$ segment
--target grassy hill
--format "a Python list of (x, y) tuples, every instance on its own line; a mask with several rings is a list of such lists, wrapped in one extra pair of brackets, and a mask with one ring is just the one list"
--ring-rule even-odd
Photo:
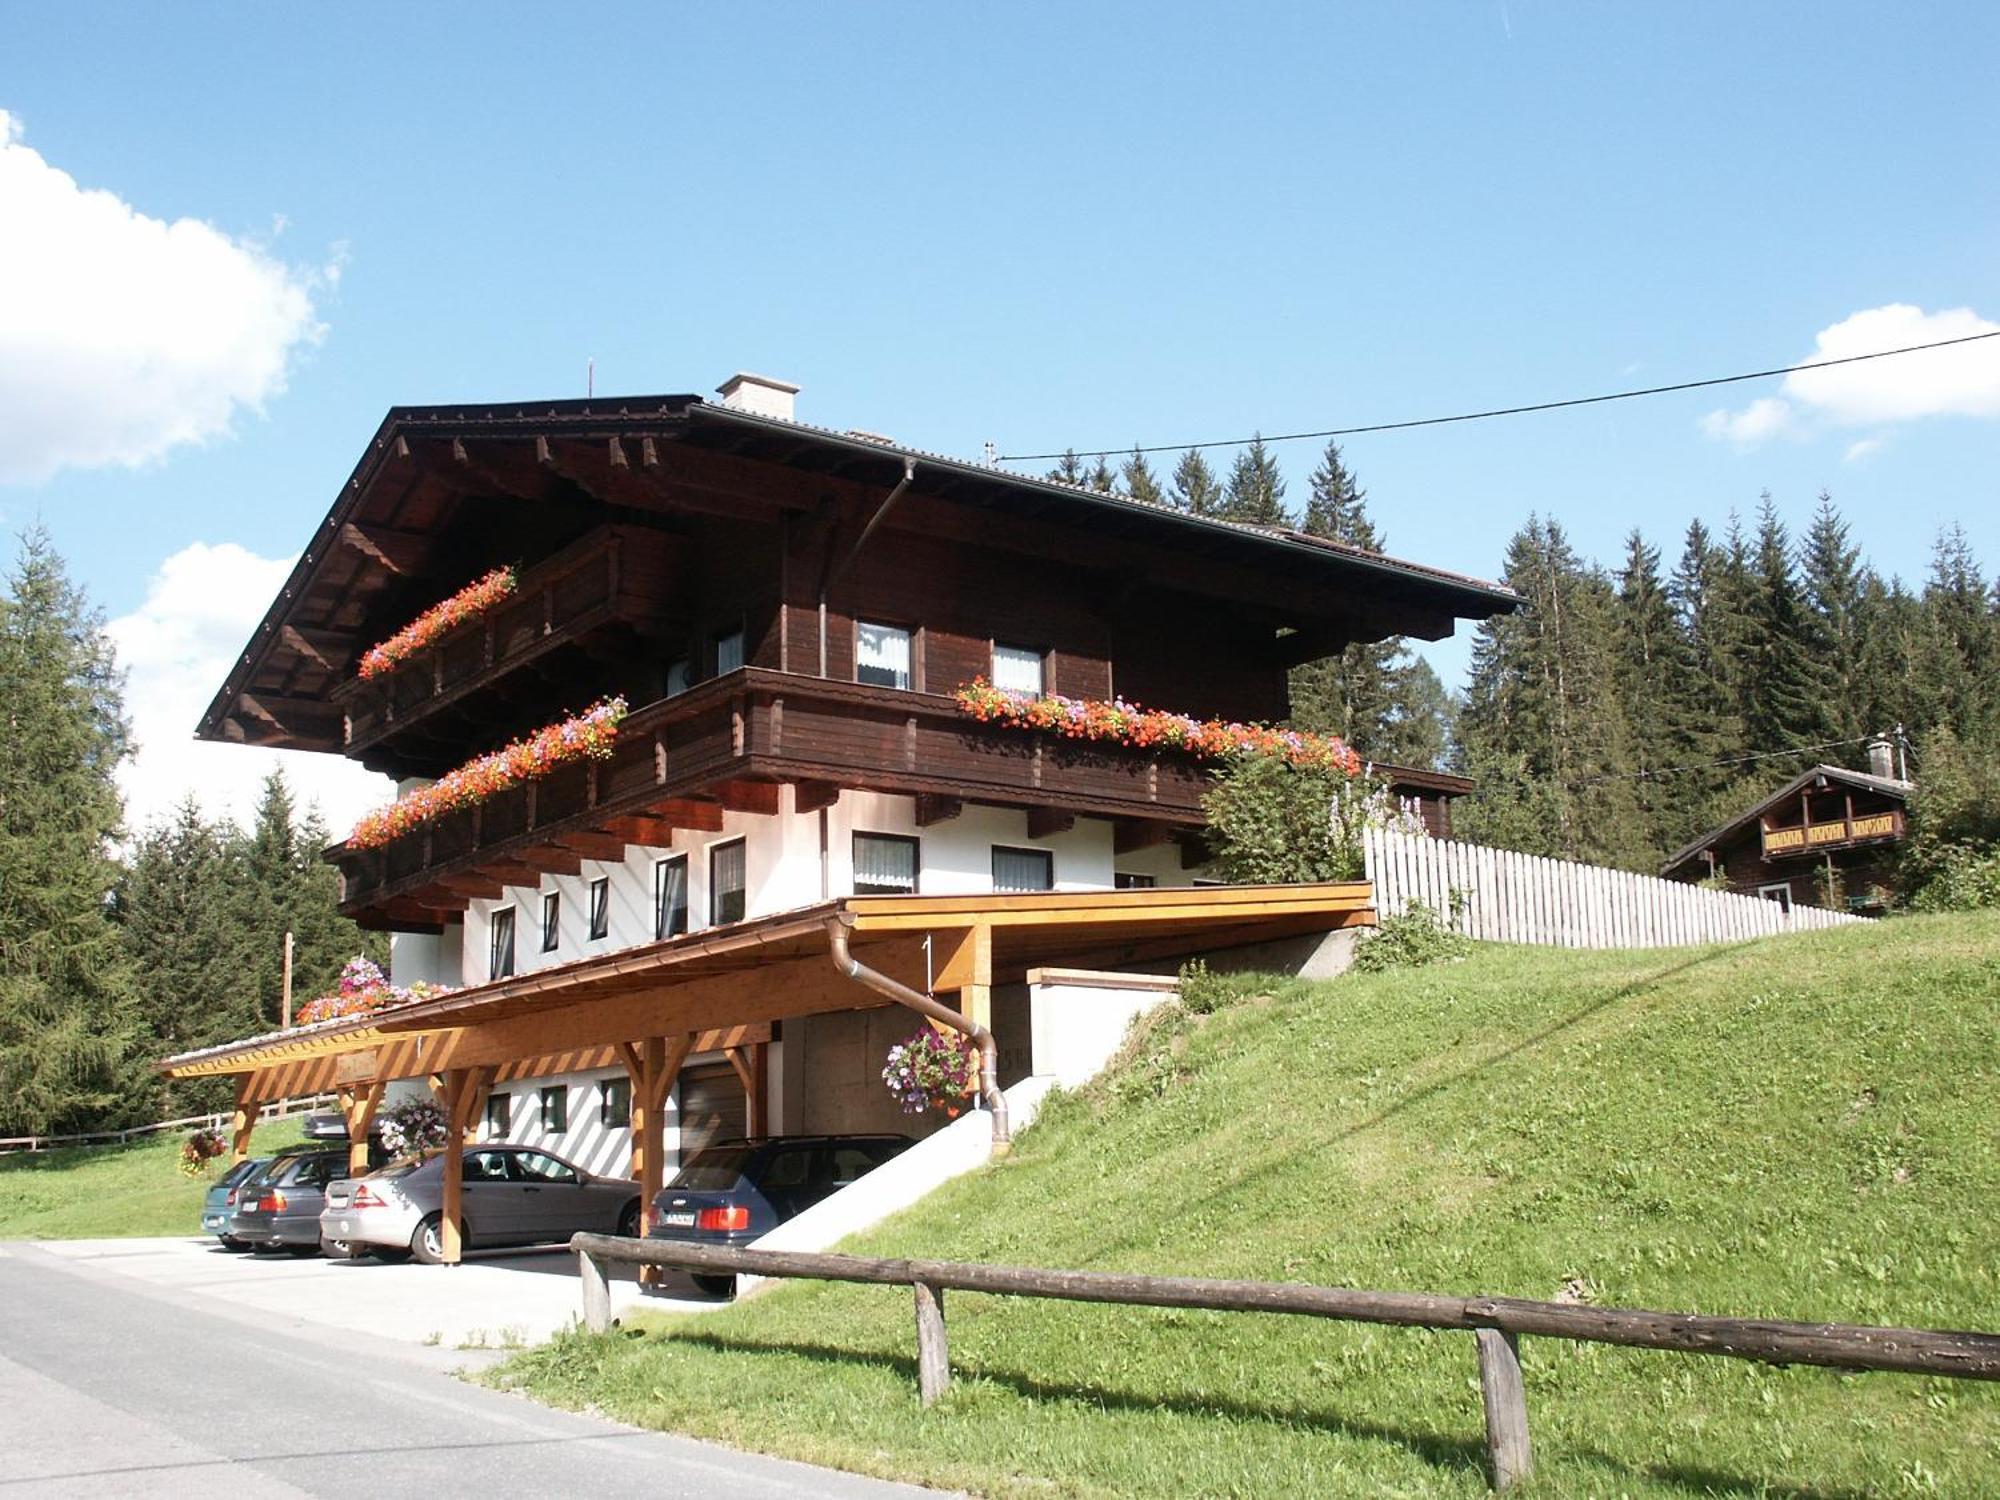
[[(0, 1238), (63, 1239), (200, 1234), (201, 1205), (211, 1180), (183, 1178), (178, 1169), (179, 1152), (187, 1132), (175, 1131), (132, 1143), (0, 1156)], [(267, 1155), (302, 1138), (298, 1120), (272, 1122), (259, 1127), (252, 1141), (258, 1155)]]
[[(1281, 981), (1209, 1017), (1175, 1016), (1137, 1044), (1133, 1058), (1085, 1094), (1057, 1099), (1007, 1162), (960, 1181), (850, 1247), (874, 1253), (1581, 1300), (1677, 1310), (1954, 1328), (2000, 1328), (2000, 917), (1918, 919), (1700, 951), (1588, 954), (1492, 947), (1461, 964), (1320, 983)], [(1099, 1308), (953, 1294), (948, 1310), (957, 1388), (931, 1413), (916, 1404), (910, 1300), (903, 1290), (794, 1284), (732, 1309), (598, 1338), (572, 1335), (518, 1358), (500, 1377), (550, 1399), (773, 1452), (999, 1495), (1479, 1495), (1481, 1418), (1470, 1337), (1279, 1318)], [(1724, 1360), (1524, 1340), (1538, 1495), (1992, 1494), (2000, 1468), (2000, 1390), (1961, 1382), (1767, 1368)]]

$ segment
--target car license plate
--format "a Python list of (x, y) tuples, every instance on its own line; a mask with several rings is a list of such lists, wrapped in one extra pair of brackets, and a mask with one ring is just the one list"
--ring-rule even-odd
[(659, 1222), (665, 1225), (679, 1227), (692, 1227), (696, 1221), (696, 1213), (690, 1212), (664, 1212), (659, 1215)]

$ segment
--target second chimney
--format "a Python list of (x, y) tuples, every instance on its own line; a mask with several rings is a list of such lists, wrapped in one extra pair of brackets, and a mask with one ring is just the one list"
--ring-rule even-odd
[(1894, 747), (1888, 740), (1879, 738), (1869, 742), (1867, 747), (1870, 770), (1873, 775), (1890, 780), (1898, 779), (1896, 772)]
[(724, 405), (758, 415), (786, 421), (795, 421), (795, 398), (800, 389), (799, 385), (747, 372), (737, 372), (717, 388)]

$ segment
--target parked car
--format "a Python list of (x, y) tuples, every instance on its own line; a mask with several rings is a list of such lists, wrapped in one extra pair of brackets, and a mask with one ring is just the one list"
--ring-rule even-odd
[(246, 1250), (248, 1245), (231, 1234), (229, 1224), (236, 1205), (238, 1190), (245, 1182), (263, 1171), (273, 1158), (260, 1156), (233, 1163), (224, 1174), (211, 1185), (206, 1194), (201, 1222), (204, 1231), (215, 1235), (223, 1248), (233, 1251)]
[[(524, 1146), (491, 1145), (464, 1148), (461, 1235), (467, 1249), (559, 1242), (580, 1231), (636, 1236), (640, 1226), (640, 1198), (631, 1179), (598, 1177), (551, 1153)], [(331, 1183), (319, 1227), (324, 1238), (348, 1242), (354, 1252), (396, 1258), (412, 1255), (427, 1265), (442, 1261), (443, 1151), (403, 1159), (357, 1180)]]
[(349, 1176), (348, 1152), (344, 1150), (298, 1150), (273, 1158), (263, 1171), (238, 1186), (236, 1204), (229, 1221), (228, 1234), (252, 1250), (285, 1249), (302, 1256), (321, 1250), (320, 1217), (328, 1184)]
[[(729, 1247), (748, 1244), (908, 1149), (915, 1142), (902, 1135), (800, 1135), (728, 1140), (711, 1144), (694, 1153), (654, 1200), (655, 1211), (649, 1237)], [(735, 1276), (694, 1275), (695, 1285), (714, 1295), (733, 1295)]]

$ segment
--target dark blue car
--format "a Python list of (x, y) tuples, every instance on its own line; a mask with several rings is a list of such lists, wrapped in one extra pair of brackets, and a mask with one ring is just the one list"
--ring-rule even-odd
[[(720, 1141), (695, 1152), (656, 1198), (649, 1237), (728, 1247), (743, 1247), (909, 1148), (915, 1142), (901, 1135), (801, 1135)], [(729, 1295), (734, 1291), (734, 1276), (694, 1275), (695, 1285), (714, 1295)]]

